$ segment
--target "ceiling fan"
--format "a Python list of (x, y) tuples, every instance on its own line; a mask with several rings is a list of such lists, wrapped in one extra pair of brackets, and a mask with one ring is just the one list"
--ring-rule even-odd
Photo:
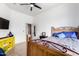
[(35, 7), (39, 9), (43, 9), (35, 3), (23, 3), (19, 5), (30, 5), (30, 11), (32, 11), (33, 7)]

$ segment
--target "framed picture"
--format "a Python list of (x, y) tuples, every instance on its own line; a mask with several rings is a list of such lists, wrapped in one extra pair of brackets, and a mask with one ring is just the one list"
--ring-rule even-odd
[(34, 36), (36, 36), (36, 26), (34, 24)]

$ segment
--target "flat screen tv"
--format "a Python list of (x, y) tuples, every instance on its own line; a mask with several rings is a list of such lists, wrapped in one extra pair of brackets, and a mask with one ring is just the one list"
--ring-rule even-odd
[(0, 29), (9, 29), (9, 20), (7, 20), (3, 18), (0, 17)]

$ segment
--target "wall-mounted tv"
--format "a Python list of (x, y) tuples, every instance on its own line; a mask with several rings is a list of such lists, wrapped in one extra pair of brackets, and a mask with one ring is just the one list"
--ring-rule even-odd
[(5, 18), (0, 17), (0, 29), (9, 29), (9, 20), (3, 19)]

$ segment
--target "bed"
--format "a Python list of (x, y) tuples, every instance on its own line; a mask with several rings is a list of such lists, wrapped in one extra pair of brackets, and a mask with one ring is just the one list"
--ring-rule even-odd
[[(28, 44), (27, 55), (30, 56), (78, 56), (79, 54), (79, 46), (78, 48), (79, 44), (79, 39), (78, 38), (76, 39), (75, 37), (74, 39), (70, 38), (66, 38), (60, 39), (57, 37), (52, 36), (47, 38), (41, 39), (34, 39), (30, 38), (29, 42), (28, 40)], [(52, 33), (65, 32), (73, 32), (71, 31), (79, 33), (79, 29), (76, 27), (72, 27), (68, 26), (70, 27), (62, 27), (56, 28), (52, 27), (51, 30), (51, 35)], [(77, 33), (77, 37), (79, 36)]]

